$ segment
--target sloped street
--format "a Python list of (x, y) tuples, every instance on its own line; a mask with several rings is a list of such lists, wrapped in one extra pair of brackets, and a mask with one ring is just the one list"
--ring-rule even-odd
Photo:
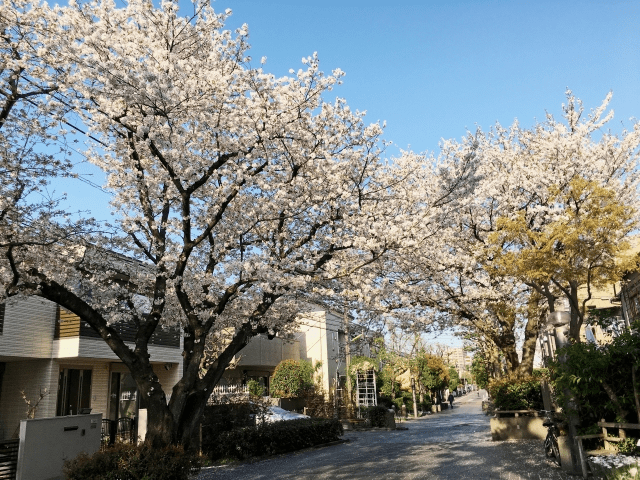
[(489, 418), (481, 412), (481, 399), (474, 392), (454, 402), (454, 409), (401, 423), (409, 430), (349, 432), (344, 435), (351, 441), (341, 445), (299, 452), (249, 463), (205, 469), (197, 480), (220, 479), (241, 479), (245, 480), (306, 478), (313, 479), (369, 479), (378, 478), (409, 479), (442, 479), (559, 480), (569, 478), (545, 458), (541, 441), (491, 442)]

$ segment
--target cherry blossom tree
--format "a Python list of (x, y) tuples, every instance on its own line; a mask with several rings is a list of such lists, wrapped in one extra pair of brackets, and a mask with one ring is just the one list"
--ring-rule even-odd
[[(419, 248), (405, 249), (395, 257), (396, 291), (389, 304), (404, 307), (412, 305), (419, 323), (424, 318), (430, 325), (457, 326), (495, 344), (505, 358), (509, 371), (524, 373), (531, 370), (539, 328), (559, 297), (566, 296), (571, 304), (571, 335), (576, 339), (584, 316), (585, 299), (578, 300), (577, 287), (584, 284), (587, 291), (593, 286), (613, 279), (620, 270), (616, 262), (626, 245), (625, 240), (637, 224), (638, 200), (638, 148), (640, 144), (640, 130), (637, 126), (618, 135), (602, 132), (614, 113), (607, 111), (610, 94), (598, 108), (586, 115), (580, 101), (567, 91), (567, 103), (563, 108), (563, 119), (559, 121), (548, 115), (545, 121), (526, 129), (515, 122), (509, 129), (496, 125), (491, 131), (470, 133), (461, 141), (446, 141), (441, 154), (461, 159), (473, 156), (475, 182), (466, 199), (459, 199), (446, 218), (447, 228), (437, 230), (437, 242), (416, 242)], [(516, 346), (522, 333), (524, 337), (523, 365), (519, 362)]]
[[(59, 53), (58, 43), (45, 41), (43, 33), (56, 27), (50, 25), (49, 9), (21, 0), (4, 3), (0, 11), (0, 137), (0, 183), (2, 190), (0, 197), (0, 247), (10, 252), (26, 245), (51, 245), (62, 239), (78, 235), (90, 227), (87, 221), (71, 221), (59, 206), (62, 198), (47, 189), (48, 178), (71, 175), (71, 164), (68, 158), (69, 151), (64, 144), (57, 141), (57, 131), (64, 113), (63, 105), (52, 100), (52, 95), (66, 79), (68, 68), (48, 68)], [(12, 274), (2, 265), (0, 269), (4, 278), (11, 278)], [(19, 280), (15, 277), (8, 282), (14, 283)]]
[[(43, 19), (46, 29), (12, 16), (12, 5), (1, 6), (7, 32), (23, 28), (29, 43), (15, 43), (18, 55), (31, 55), (38, 73), (43, 104), (33, 104), (33, 112), (50, 122), (65, 122), (86, 133), (88, 160), (105, 171), (116, 225), (112, 231), (60, 236), (46, 242), (2, 243), (0, 285), (6, 295), (39, 294), (78, 315), (99, 334), (131, 372), (148, 405), (147, 441), (157, 446), (176, 442), (188, 447), (210, 393), (235, 355), (258, 333), (275, 334), (292, 328), (300, 295), (307, 301), (325, 293), (327, 280), (353, 280), (363, 300), (374, 290), (380, 270), (372, 266), (405, 237), (403, 222), (412, 222), (408, 194), (399, 207), (393, 201), (414, 172), (427, 169), (411, 161), (383, 162), (380, 124), (365, 125), (363, 112), (352, 111), (344, 100), (325, 101), (331, 90), (341, 82), (341, 70), (325, 76), (315, 55), (303, 59), (304, 67), (281, 79), (251, 65), (246, 25), (234, 32), (223, 29), (229, 11), (220, 15), (203, 3), (195, 3), (193, 16), (181, 17), (176, 2), (165, 2), (158, 8), (148, 1), (134, 0), (119, 8), (109, 0), (53, 9), (24, 3), (23, 10)], [(155, 330), (175, 325), (184, 332), (183, 375), (170, 393), (162, 387), (149, 362), (148, 341)], [(115, 326), (122, 321), (136, 326), (135, 344), (124, 343)], [(54, 123), (45, 123), (39, 130), (39, 148), (44, 149)], [(14, 201), (8, 209), (20, 222), (27, 216)], [(21, 141), (16, 128), (9, 140), (15, 146)], [(2, 224), (2, 238), (10, 236), (10, 226)], [(423, 197), (421, 210), (435, 203)], [(25, 176), (37, 183), (38, 175)]]

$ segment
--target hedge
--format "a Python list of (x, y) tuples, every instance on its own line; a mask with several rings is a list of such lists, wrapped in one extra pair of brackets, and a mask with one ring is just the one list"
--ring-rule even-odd
[(190, 474), (196, 473), (201, 468), (200, 459), (196, 455), (184, 452), (182, 448), (174, 446), (170, 446), (156, 450), (145, 444), (139, 446), (128, 444), (116, 444), (103, 451), (96, 452), (92, 455), (81, 454), (74, 459), (64, 463), (63, 471), (67, 480), (151, 480), (187, 480)]
[(248, 427), (221, 433), (216, 442), (205, 454), (214, 460), (230, 458), (239, 459), (284, 453), (338, 440), (343, 433), (342, 423), (335, 419), (300, 419), (271, 423), (266, 423), (253, 427)]
[(365, 413), (368, 420), (369, 420), (372, 427), (386, 427), (386, 416), (388, 412), (387, 408), (383, 406), (373, 406), (365, 409)]
[(490, 382), (488, 390), (496, 408), (503, 410), (540, 410), (544, 408), (543, 403), (540, 382), (539, 378), (529, 377), (524, 378), (507, 378), (498, 380), (494, 380)]

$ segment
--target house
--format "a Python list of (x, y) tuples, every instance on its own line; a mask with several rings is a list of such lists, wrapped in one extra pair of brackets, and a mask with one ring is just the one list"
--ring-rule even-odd
[[(269, 380), (278, 364), (284, 359), (307, 360), (315, 366), (319, 361), (319, 367), (316, 373), (316, 379), (326, 395), (335, 388), (339, 378), (345, 376), (346, 368), (346, 331), (343, 315), (337, 313), (317, 305), (306, 305), (297, 318), (297, 328), (294, 333), (285, 337), (276, 337), (270, 340), (264, 335), (255, 336), (244, 349), (236, 356), (234, 367), (227, 370), (221, 382), (214, 390), (213, 394), (239, 393), (246, 392), (246, 382), (252, 378), (265, 387), (265, 392), (269, 391)], [(359, 355), (370, 356), (369, 343), (362, 327), (351, 324), (350, 332), (351, 342), (350, 355)]]
[[(111, 419), (116, 426), (119, 419), (137, 419), (146, 407), (128, 370), (97, 333), (77, 316), (54, 303), (39, 297), (9, 298), (0, 308), (0, 440), (15, 437), (21, 419), (27, 418), (27, 401), (34, 403), (42, 397), (35, 410), (35, 418), (72, 415), (84, 412), (103, 413), (103, 419)], [(148, 345), (154, 370), (168, 395), (182, 374), (182, 338), (176, 329), (155, 332)], [(133, 329), (126, 325), (119, 325), (119, 332), (125, 341), (133, 341)]]

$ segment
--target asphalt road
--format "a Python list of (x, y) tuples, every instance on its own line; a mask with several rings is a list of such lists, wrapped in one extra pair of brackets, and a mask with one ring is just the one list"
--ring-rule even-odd
[(273, 479), (438, 479), (563, 480), (569, 478), (544, 457), (542, 441), (491, 442), (489, 418), (481, 412), (481, 400), (474, 392), (454, 401), (454, 408), (414, 420), (404, 421), (400, 425), (409, 430), (346, 432), (349, 443), (273, 457), (258, 461), (204, 469), (197, 480), (224, 479), (260, 480)]

